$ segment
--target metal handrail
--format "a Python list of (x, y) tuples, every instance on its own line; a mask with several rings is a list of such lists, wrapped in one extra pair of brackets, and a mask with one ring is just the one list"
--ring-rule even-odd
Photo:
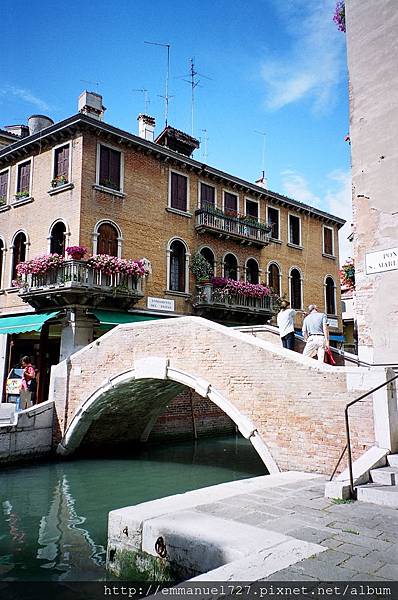
[(345, 405), (345, 419), (346, 441), (346, 445), (337, 463), (330, 480), (332, 479), (339, 465), (346, 450), (347, 450), (348, 465), (350, 484), (350, 493), (353, 498), (356, 498), (356, 491), (354, 488), (353, 465), (352, 460), (351, 444), (349, 419), (348, 412), (349, 408), (358, 402), (375, 392), (389, 384), (395, 380), (398, 379), (398, 375), (395, 376), (376, 387), (352, 401)]

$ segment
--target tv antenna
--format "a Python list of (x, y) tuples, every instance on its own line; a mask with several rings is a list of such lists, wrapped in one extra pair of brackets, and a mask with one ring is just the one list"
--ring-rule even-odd
[(145, 44), (158, 46), (163, 47), (167, 49), (167, 65), (165, 85), (165, 92), (164, 96), (159, 96), (165, 99), (165, 125), (167, 128), (168, 122), (169, 98), (170, 100), (169, 91), (170, 67), (170, 51), (171, 45), (169, 44), (160, 43), (156, 42), (144, 41)]
[(195, 89), (200, 83), (201, 79), (197, 78), (197, 76), (210, 80), (212, 78), (206, 77), (208, 76), (202, 74), (195, 70), (194, 58), (190, 58), (190, 70), (189, 74), (190, 80), (182, 79), (186, 82), (191, 86), (191, 133), (194, 137), (194, 123), (195, 101)]
[(140, 89), (133, 89), (132, 92), (140, 92), (143, 94), (144, 98), (144, 114), (148, 114), (150, 102), (149, 97), (149, 93), (147, 89), (146, 88), (142, 88)]
[(255, 130), (254, 129), (254, 133), (255, 133), (262, 136), (263, 137), (262, 152), (262, 159), (261, 163), (262, 173), (262, 179), (265, 184), (267, 182), (267, 178), (265, 172), (266, 172), (265, 167), (265, 152), (266, 136), (266, 132)]
[(98, 81), (94, 81), (86, 80), (81, 79), (80, 81), (84, 83), (89, 84), (95, 85), (97, 89), (96, 90), (98, 93), (99, 89), (99, 85), (103, 82)]
[(207, 129), (202, 129), (203, 137), (203, 141), (204, 143), (202, 153), (202, 157), (205, 162), (207, 162), (208, 156), (208, 144), (209, 138), (207, 134)]

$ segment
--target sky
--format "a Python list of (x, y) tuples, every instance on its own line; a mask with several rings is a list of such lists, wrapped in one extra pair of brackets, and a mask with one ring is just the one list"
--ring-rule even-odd
[[(346, 219), (347, 224), (340, 233), (340, 261), (351, 255), (350, 244), (345, 240), (350, 233), (351, 208), (350, 147), (344, 140), (349, 128), (348, 90), (345, 37), (332, 20), (336, 0), (119, 0), (70, 0), (61, 4), (50, 0), (2, 0), (2, 34), (0, 40), (0, 126), (26, 122), (28, 115), (40, 113), (59, 121), (76, 113), (78, 96), (85, 89), (101, 93), (106, 107), (105, 121), (133, 133), (138, 133), (137, 115), (144, 110), (156, 118), (156, 133), (160, 133), (165, 123), (164, 97), (167, 68), (167, 48), (144, 42), (170, 44), (169, 110), (167, 123), (192, 135), (192, 110), (190, 76), (190, 59), (199, 75), (195, 76), (193, 134), (202, 141), (193, 158), (254, 183), (265, 169), (268, 188)], [(143, 89), (147, 90), (149, 105), (145, 105)]]

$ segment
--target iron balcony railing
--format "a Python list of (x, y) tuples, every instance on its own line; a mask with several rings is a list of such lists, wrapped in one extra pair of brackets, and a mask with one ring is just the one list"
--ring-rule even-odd
[(214, 288), (211, 284), (200, 284), (196, 286), (196, 292), (194, 300), (194, 306), (205, 306), (217, 308), (218, 307), (238, 310), (251, 311), (263, 311), (267, 313), (274, 313), (274, 305), (272, 297), (268, 296), (260, 297), (251, 297), (240, 294), (224, 294), (222, 288)]
[(40, 289), (73, 287), (90, 289), (91, 288), (99, 288), (105, 291), (117, 291), (134, 294), (142, 294), (141, 279), (133, 276), (120, 273), (115, 273), (108, 275), (94, 269), (84, 261), (74, 260), (67, 260), (62, 265), (43, 274), (27, 274), (22, 281), (22, 287), (20, 291), (20, 295), (33, 291), (39, 291)]
[(271, 227), (253, 217), (241, 215), (232, 211), (230, 214), (210, 206), (201, 208), (195, 211), (195, 228), (198, 230), (205, 230), (223, 234), (227, 236), (243, 239), (262, 245), (266, 245), (269, 243)]

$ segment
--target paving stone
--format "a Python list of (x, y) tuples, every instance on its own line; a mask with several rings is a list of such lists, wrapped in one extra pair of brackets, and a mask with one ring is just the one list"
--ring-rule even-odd
[(342, 544), (341, 540), (338, 540), (332, 537), (331, 538), (327, 538), (327, 539), (321, 542), (321, 545), (333, 549), (335, 549), (342, 545)]
[(350, 555), (337, 550), (332, 549), (328, 549), (328, 550), (317, 555), (316, 556), (317, 560), (325, 561), (329, 564), (339, 565), (342, 566), (346, 566), (340, 564), (350, 558)]
[(298, 520), (291, 516), (282, 517), (275, 519), (271, 520), (266, 523), (266, 527), (271, 530), (277, 532), (286, 534), (290, 534), (291, 531), (299, 529), (303, 525), (302, 521)]
[[(316, 585), (317, 579), (313, 577), (293, 570), (289, 568), (290, 569), (285, 569), (277, 572), (271, 575), (267, 578), (263, 580), (258, 581), (286, 581), (290, 582), (303, 581), (313, 581)], [(309, 591), (313, 588), (309, 587), (311, 586), (307, 586)]]
[(377, 576), (388, 578), (389, 580), (393, 580), (397, 581), (398, 579), (398, 565), (396, 564), (391, 564), (391, 563), (385, 565), (379, 569), (376, 573)]
[[(352, 575), (351, 580), (354, 581), (358, 581), (362, 582), (367, 581), (365, 582), (372, 581), (387, 581), (387, 579), (374, 574), (364, 573), (356, 573)], [(366, 598), (366, 595), (362, 597)], [(374, 595), (373, 598), (375, 597)]]
[(262, 526), (266, 527), (270, 519), (273, 519), (273, 515), (265, 515), (264, 513), (252, 512), (253, 513), (247, 512), (249, 513), (242, 514), (234, 517), (234, 521), (236, 521), (252, 525)]
[(388, 564), (398, 565), (398, 548), (393, 546), (389, 551), (381, 551), (375, 550), (369, 553), (367, 558), (370, 560), (374, 560), (375, 562), (379, 561)]
[(349, 581), (352, 577), (352, 571), (343, 568), (339, 566), (335, 566), (332, 562), (330, 563), (323, 561), (311, 559), (307, 559), (295, 564), (295, 569), (307, 576), (314, 577), (322, 581)]
[(361, 526), (358, 522), (350, 522), (351, 523), (343, 522), (335, 522), (328, 525), (329, 528), (346, 533), (350, 533), (355, 532), (360, 535), (375, 539), (382, 535), (383, 531), (378, 529), (373, 529), (366, 527)]
[(358, 571), (369, 574), (373, 574), (385, 564), (381, 561), (380, 561), (369, 558), (369, 555), (365, 557), (352, 556), (347, 559), (341, 566), (352, 570), (358, 572)]
[(290, 532), (289, 535), (298, 539), (303, 540), (308, 542), (319, 543), (323, 541), (329, 537), (329, 533), (315, 528), (307, 527), (303, 527), (298, 529), (297, 529)]
[(349, 543), (344, 543), (339, 546), (339, 551), (346, 553), (353, 556), (362, 556), (362, 557), (367, 555), (371, 552), (368, 548), (356, 545)]

